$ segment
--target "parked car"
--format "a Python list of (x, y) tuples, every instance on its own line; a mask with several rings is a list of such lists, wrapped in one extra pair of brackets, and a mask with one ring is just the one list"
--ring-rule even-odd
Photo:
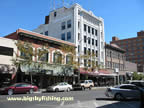
[(122, 84), (122, 85), (114, 87), (108, 88), (107, 89), (105, 93), (106, 96), (109, 97), (113, 97), (111, 98), (119, 100), (126, 99), (130, 99), (135, 98), (136, 99), (140, 98), (140, 91), (141, 89), (135, 85), (131, 84)]
[(28, 93), (33, 93), (33, 92), (38, 90), (38, 87), (36, 86), (30, 85), (32, 84), (22, 83), (16, 83), (12, 85), (6, 87), (0, 88), (0, 92), (1, 94), (6, 93), (9, 95), (11, 95), (17, 93), (25, 93), (30, 92)]
[(59, 82), (61, 83), (57, 83), (53, 85), (48, 87), (47, 90), (48, 91), (56, 91), (54, 92), (63, 91), (67, 91), (68, 92), (72, 90), (73, 89), (72, 86), (73, 85), (71, 85), (66, 82)]
[(131, 84), (133, 84), (139, 87), (144, 88), (144, 80), (130, 80), (126, 83)]
[(92, 80), (84, 80), (80, 81), (80, 83), (73, 85), (74, 90), (75, 89), (79, 89), (84, 90), (87, 88), (92, 89), (90, 88), (94, 87), (94, 84)]

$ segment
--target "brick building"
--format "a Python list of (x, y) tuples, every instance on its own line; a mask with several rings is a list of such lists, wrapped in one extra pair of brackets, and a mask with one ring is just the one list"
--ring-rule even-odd
[(124, 50), (115, 44), (106, 44), (105, 47), (105, 52), (106, 50), (105, 55), (106, 53), (105, 58), (105, 62), (106, 66), (105, 66), (107, 70), (109, 70), (111, 73), (112, 71), (113, 77), (110, 77), (112, 78), (108, 80), (114, 80), (116, 81), (112, 81), (116, 84), (119, 80), (119, 83), (123, 83), (126, 79), (125, 63), (126, 59), (125, 61), (125, 50)]
[(137, 64), (138, 70), (140, 72), (144, 72), (144, 31), (139, 31), (141, 32), (137, 32), (137, 37), (130, 38), (126, 39), (119, 40), (119, 38), (117, 37), (113, 37), (111, 42), (112, 44), (116, 44), (123, 49), (126, 50), (126, 60)]
[[(65, 74), (66, 80), (67, 82), (72, 83), (73, 83), (73, 77), (74, 73), (73, 68), (63, 69), (63, 65), (67, 64), (68, 62), (69, 56), (70, 58), (70, 53), (63, 52), (60, 48), (62, 44), (66, 45), (67, 46), (71, 46), (75, 48), (75, 44), (61, 40), (51, 37), (42, 35), (42, 34), (37, 33), (21, 29), (19, 29), (15, 32), (4, 37), (7, 38), (15, 40), (27, 41), (31, 43), (33, 47), (33, 51), (37, 52), (40, 47), (45, 44), (45, 43), (49, 45), (49, 50), (44, 59), (50, 64), (42, 67), (44, 68), (41, 71), (37, 72), (37, 69), (32, 68), (32, 69), (27, 68), (27, 67), (22, 65), (20, 66), (16, 76), (17, 76), (16, 82), (30, 82), (30, 78), (29, 74), (32, 70), (33, 72), (33, 81), (35, 84), (44, 88), (54, 83), (63, 81), (64, 79), (64, 73), (67, 72), (66, 76)], [(61, 55), (65, 56), (65, 58), (61, 60), (60, 64), (58, 65), (55, 64), (55, 62), (58, 57), (59, 56), (63, 56)], [(38, 58), (34, 56), (32, 56), (32, 60), (37, 62), (38, 60)], [(18, 54), (22, 56), (20, 51), (18, 49)], [(59, 52), (59, 54), (58, 56), (56, 52)], [(40, 72), (44, 71), (44, 73), (43, 74)]]

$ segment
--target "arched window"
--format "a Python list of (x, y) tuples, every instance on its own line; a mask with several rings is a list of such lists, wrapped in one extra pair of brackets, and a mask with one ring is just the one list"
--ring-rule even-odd
[(62, 63), (62, 54), (59, 52), (55, 52), (53, 58), (53, 63), (63, 64)]
[(66, 56), (66, 64), (72, 65), (73, 59), (72, 55), (70, 54)]
[(32, 51), (34, 51), (33, 47), (27, 46), (29, 47), (25, 47), (23, 46), (20, 50), (20, 58), (29, 60), (33, 60), (33, 58), (32, 58), (34, 54), (34, 52)]
[(38, 60), (38, 61), (47, 62), (49, 61), (49, 53), (47, 49), (38, 49), (38, 54), (37, 52)]

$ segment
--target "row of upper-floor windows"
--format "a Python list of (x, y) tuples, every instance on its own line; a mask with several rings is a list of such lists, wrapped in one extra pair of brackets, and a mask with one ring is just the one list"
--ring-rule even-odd
[(61, 25), (61, 30), (65, 30), (67, 28), (65, 27), (70, 28), (71, 28), (71, 20), (69, 20), (67, 21), (67, 25), (66, 27), (66, 22), (62, 22)]
[(90, 33), (93, 35), (97, 36), (98, 35), (98, 31), (95, 29), (85, 24), (84, 25), (84, 31), (87, 32), (87, 30), (89, 34)]
[[(65, 63), (68, 64), (72, 64), (72, 62), (73, 58), (71, 54), (69, 54), (64, 57), (63, 57), (63, 55), (59, 52), (55, 52), (54, 54), (53, 52), (53, 56), (52, 60), (53, 58), (53, 63), (54, 63), (62, 64), (63, 58), (66, 58), (65, 59)], [(49, 62), (50, 60), (49, 61), (50, 53), (48, 52), (41, 55), (42, 56), (37, 56), (37, 59), (38, 61)], [(23, 59), (31, 59), (32, 61), (32, 56), (30, 56), (26, 54), (23, 52), (21, 52), (20, 55)]]
[(97, 40), (96, 40), (92, 38), (92, 40), (89, 36), (87, 39), (87, 36), (84, 36), (84, 43), (87, 43), (88, 41), (88, 44), (92, 44), (93, 45), (98, 46), (98, 44)]
[(44, 35), (48, 36), (48, 31), (43, 32), (45, 33), (41, 32), (40, 34), (44, 34)]
[(92, 50), (89, 48), (84, 47), (84, 54), (87, 55), (85, 54), (94, 55), (97, 57), (98, 57), (98, 51), (96, 49), (96, 52), (93, 48)]
[(106, 50), (106, 56), (109, 57), (120, 59), (124, 59), (125, 54), (121, 53), (116, 51)]
[(113, 69), (118, 68), (120, 70), (124, 70), (125, 68), (124, 64), (121, 64), (113, 62), (107, 61), (106, 64), (106, 68), (110, 68)]
[(90, 60), (84, 59), (84, 67), (94, 67), (98, 66), (98, 61), (92, 60)]
[[(61, 40), (71, 40), (71, 32), (67, 32), (66, 34), (64, 33), (61, 34)], [(67, 37), (66, 35), (67, 33)]]

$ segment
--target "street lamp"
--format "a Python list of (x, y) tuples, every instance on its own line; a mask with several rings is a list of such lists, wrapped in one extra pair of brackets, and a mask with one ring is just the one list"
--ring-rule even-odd
[(117, 73), (117, 78), (118, 76), (117, 80), (118, 86), (119, 84), (119, 68), (115, 68), (115, 73)]

